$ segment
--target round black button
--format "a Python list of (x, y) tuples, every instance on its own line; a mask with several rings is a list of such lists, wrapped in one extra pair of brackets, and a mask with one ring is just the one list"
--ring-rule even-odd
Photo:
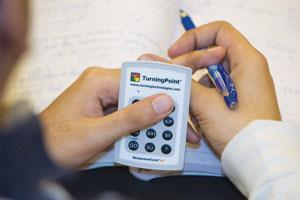
[(131, 141), (131, 143), (130, 141), (128, 145), (129, 149), (131, 149), (133, 151), (137, 150), (139, 148), (139, 144), (135, 141)]
[(167, 130), (168, 131), (164, 131), (162, 135), (165, 140), (171, 140), (173, 135), (172, 132)]
[(133, 104), (139, 101), (139, 99), (135, 99), (132, 101), (132, 105)]
[(153, 152), (155, 149), (155, 145), (152, 143), (147, 143), (145, 146), (145, 150), (148, 152)]
[(171, 151), (171, 146), (166, 144), (162, 146), (161, 149), (162, 153), (167, 154), (169, 154)]
[(137, 137), (140, 133), (140, 130), (138, 130), (132, 133), (131, 132), (131, 136)]
[(148, 129), (146, 132), (147, 137), (152, 139), (153, 138), (156, 136), (156, 131), (153, 129)]
[(164, 120), (164, 124), (169, 127), (173, 125), (174, 123), (174, 121), (172, 117), (166, 117)]

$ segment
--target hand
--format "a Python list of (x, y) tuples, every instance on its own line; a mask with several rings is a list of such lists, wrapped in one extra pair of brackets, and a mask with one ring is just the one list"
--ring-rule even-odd
[(64, 92), (45, 110), (40, 115), (44, 130), (45, 143), (50, 157), (60, 166), (67, 168), (76, 167), (88, 161), (106, 148), (122, 136), (140, 129), (146, 128), (159, 121), (171, 113), (173, 106), (173, 100), (167, 94), (158, 94), (146, 98), (119, 111), (111, 113), (112, 111), (116, 110), (119, 90), (120, 70), (111, 70), (93, 67), (87, 70)]
[[(233, 137), (254, 120), (262, 119), (273, 120), (279, 120), (281, 119), (272, 78), (265, 57), (248, 42), (236, 29), (226, 22), (213, 22), (187, 32), (169, 49), (169, 55), (172, 59), (170, 62), (191, 67), (195, 73), (195, 71), (206, 67), (211, 64), (215, 64), (221, 61), (226, 56), (223, 62), (224, 67), (227, 68), (236, 87), (238, 96), (238, 108), (235, 110), (228, 109), (222, 97), (216, 89), (208, 87), (203, 84), (193, 81), (192, 86), (190, 109), (191, 113), (195, 121), (214, 150), (221, 156), (224, 149)], [(145, 55), (143, 59), (163, 60), (153, 55)], [(213, 48), (205, 50), (197, 50), (208, 46), (217, 46)]]

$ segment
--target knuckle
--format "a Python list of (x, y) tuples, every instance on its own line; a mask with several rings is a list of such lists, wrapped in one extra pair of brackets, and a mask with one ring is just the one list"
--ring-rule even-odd
[(256, 60), (257, 65), (255, 66), (257, 66), (264, 69), (268, 70), (269, 69), (268, 67), (268, 63), (267, 59), (260, 51), (256, 50), (255, 49), (253, 56), (253, 60)]
[(230, 29), (234, 27), (231, 25), (232, 24), (227, 21), (219, 20), (221, 21), (216, 21), (217, 25), (218, 23), (221, 28)]
[(88, 67), (82, 74), (80, 78), (81, 80), (85, 81), (89, 81), (94, 79), (98, 77), (103, 75), (105, 73), (105, 69), (104, 69), (100, 67), (91, 66), (93, 67)]
[(259, 51), (257, 51), (257, 52), (259, 56), (259, 60), (262, 64), (267, 65), (268, 65), (267, 58)]
[(181, 41), (183, 41), (188, 38), (194, 38), (197, 34), (197, 30), (198, 28), (194, 29), (193, 29), (186, 32), (180, 37)]
[(226, 21), (217, 21), (216, 23), (217, 25), (219, 34), (223, 34), (221, 35), (228, 33), (235, 32), (236, 30), (234, 26), (230, 23)]
[(96, 74), (97, 74), (102, 71), (102, 68), (93, 66), (89, 67), (83, 72), (84, 77), (85, 76), (88, 77), (92, 77)]

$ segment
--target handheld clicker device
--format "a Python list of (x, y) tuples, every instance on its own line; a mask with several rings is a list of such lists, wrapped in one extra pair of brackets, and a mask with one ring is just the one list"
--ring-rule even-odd
[(119, 109), (123, 108), (148, 96), (159, 93), (166, 93), (172, 97), (175, 105), (170, 115), (160, 122), (143, 130), (138, 130), (131, 134), (122, 138), (115, 144), (114, 159), (116, 163), (147, 169), (166, 170), (181, 170), (183, 167), (186, 139), (190, 92), (192, 72), (190, 68), (176, 65), (157, 62), (150, 62), (139, 61), (135, 62), (127, 62), (122, 65), (122, 75), (120, 84)]

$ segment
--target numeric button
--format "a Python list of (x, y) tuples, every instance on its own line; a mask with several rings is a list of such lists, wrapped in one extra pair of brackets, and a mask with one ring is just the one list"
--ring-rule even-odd
[(155, 149), (155, 145), (152, 143), (147, 143), (145, 146), (145, 150), (148, 152), (153, 152)]
[(153, 138), (156, 136), (156, 131), (153, 129), (151, 128), (147, 130), (146, 133), (147, 137), (152, 139)]
[(166, 117), (163, 122), (164, 122), (165, 126), (170, 127), (174, 124), (174, 119), (171, 117)]
[(171, 146), (167, 144), (164, 144), (161, 148), (162, 153), (167, 154), (169, 154), (171, 151)]
[(168, 131), (164, 131), (162, 135), (165, 140), (171, 140), (173, 136), (172, 132), (167, 130)]
[(139, 144), (135, 141), (130, 141), (128, 145), (129, 149), (133, 151), (137, 150), (139, 148)]
[(137, 137), (140, 133), (140, 130), (138, 130), (132, 133), (131, 132), (131, 136)]

